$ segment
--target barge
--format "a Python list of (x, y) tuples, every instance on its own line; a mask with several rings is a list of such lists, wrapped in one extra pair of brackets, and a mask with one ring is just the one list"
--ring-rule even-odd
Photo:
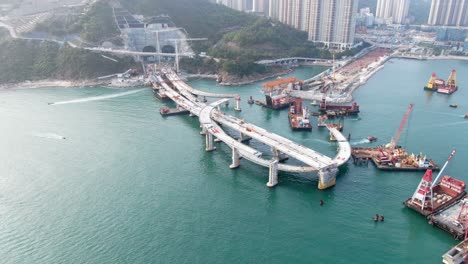
[(452, 235), (454, 239), (458, 240), (464, 237), (467, 225), (468, 215), (468, 195), (464, 195), (462, 199), (452, 204), (452, 205), (441, 210), (436, 213), (429, 215), (429, 224), (433, 225), (443, 230)]
[(363, 160), (371, 160), (376, 167), (381, 170), (396, 171), (425, 171), (428, 169), (435, 171), (439, 171), (440, 169), (432, 159), (428, 159), (426, 155), (420, 154), (419, 155), (409, 154), (405, 149), (400, 146), (398, 146), (390, 152), (382, 146), (374, 148), (352, 148), (351, 155), (354, 163), (358, 163)]
[(464, 182), (446, 175), (442, 177), (440, 183), (436, 183), (443, 170), (437, 176), (433, 182), (432, 170), (428, 169), (424, 175), (413, 196), (403, 203), (409, 208), (412, 209), (426, 217), (443, 209), (449, 206), (462, 198), (466, 195), (466, 186)]
[(169, 116), (176, 115), (189, 114), (190, 112), (190, 111), (180, 107), (172, 108), (167, 107), (164, 107), (160, 108), (160, 114), (163, 116)]
[(465, 236), (465, 240), (453, 247), (446, 253), (442, 256), (442, 263), (447, 264), (459, 264), (468, 263), (468, 240), (466, 234)]
[(359, 107), (359, 105), (355, 102), (354, 102), (350, 105), (335, 105), (327, 104), (326, 100), (324, 99), (320, 102), (318, 110), (323, 114), (327, 114), (328, 117), (341, 116), (352, 115), (356, 115), (360, 112)]
[(295, 77), (291, 77), (287, 78), (280, 78), (276, 80), (270, 82), (264, 83), (262, 91), (265, 95), (265, 102), (255, 101), (256, 104), (261, 105), (265, 107), (278, 110), (288, 108), (294, 100), (291, 96), (289, 96), (288, 92), (294, 89), (298, 90), (302, 90), (302, 81), (297, 82)]
[(425, 87), (424, 85), (424, 90), (429, 91), (431, 91), (436, 92), (438, 88), (444, 86), (445, 84), (445, 80), (437, 78), (436, 73), (432, 73), (427, 85)]
[(456, 76), (456, 71), (453, 69), (448, 79), (447, 80), (446, 84), (437, 88), (437, 92), (440, 93), (449, 95), (455, 92), (458, 88)]
[(290, 125), (293, 130), (302, 130), (311, 131), (312, 129), (312, 125), (311, 125), (309, 117), (308, 108), (302, 106), (302, 99), (298, 98), (297, 98), (291, 103), (290, 107), (289, 114), (288, 114)]

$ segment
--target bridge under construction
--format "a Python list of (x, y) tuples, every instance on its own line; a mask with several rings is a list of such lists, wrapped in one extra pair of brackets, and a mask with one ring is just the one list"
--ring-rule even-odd
[[(151, 78), (154, 87), (159, 89), (159, 93), (163, 93), (172, 100), (180, 107), (190, 111), (191, 115), (198, 116), (200, 123), (201, 133), (206, 139), (206, 151), (215, 151), (214, 140), (223, 142), (232, 149), (232, 169), (239, 167), (241, 157), (259, 165), (269, 168), (269, 178), (266, 186), (272, 187), (278, 184), (278, 171), (297, 172), (301, 173), (318, 172), (319, 181), (318, 188), (325, 189), (335, 185), (339, 166), (347, 162), (351, 155), (351, 146), (344, 136), (336, 129), (332, 127), (328, 128), (331, 134), (338, 140), (338, 152), (334, 159), (311, 149), (238, 118), (226, 114), (220, 110), (219, 106), (228, 102), (229, 98), (236, 98), (235, 110), (240, 111), (240, 96), (236, 94), (216, 94), (198, 91), (191, 87), (179, 78), (175, 72), (169, 69), (163, 69), (162, 71), (154, 74)], [(242, 143), (252, 139), (271, 147), (272, 159), (262, 158), (263, 153), (249, 145)], [(301, 161), (300, 165), (287, 164), (279, 162), (286, 156)], [(239, 134), (239, 139), (234, 138), (222, 129), (226, 127)], [(198, 97), (204, 97), (223, 98), (208, 104)]]

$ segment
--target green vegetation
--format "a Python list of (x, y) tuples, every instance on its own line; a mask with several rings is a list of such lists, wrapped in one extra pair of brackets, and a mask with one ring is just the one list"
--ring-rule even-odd
[(124, 71), (131, 67), (136, 66), (131, 57), (119, 58), (119, 62), (114, 62), (97, 55), (88, 51), (72, 48), (66, 45), (62, 47), (55, 43), (41, 41), (15, 40), (5, 37), (4, 31), (0, 31), (0, 58), (7, 63), (0, 64), (0, 83), (17, 82), (28, 80), (36, 80), (49, 78), (78, 80), (81, 79), (92, 79), (101, 76)]
[(81, 34), (82, 38), (86, 40), (94, 43), (98, 43), (115, 37), (119, 35), (119, 31), (115, 23), (111, 7), (105, 2), (101, 1), (96, 3), (92, 7), (83, 18), (82, 17), (80, 22), (81, 26)]
[(56, 15), (37, 25), (36, 24), (35, 31), (45, 32), (55, 36), (64, 36), (70, 34), (75, 34), (81, 32), (81, 26), (79, 22), (79, 17), (77, 16)]
[(256, 18), (255, 16), (234, 10), (221, 5), (212, 4), (205, 0), (121, 0), (123, 6), (133, 13), (140, 14), (147, 16), (154, 16), (162, 14), (166, 14), (170, 16), (173, 21), (177, 26), (185, 29), (190, 35), (190, 37), (197, 37), (208, 38), (208, 41), (200, 42), (193, 42), (194, 49), (198, 51), (205, 51), (222, 38), (225, 33), (236, 30), (254, 21)]

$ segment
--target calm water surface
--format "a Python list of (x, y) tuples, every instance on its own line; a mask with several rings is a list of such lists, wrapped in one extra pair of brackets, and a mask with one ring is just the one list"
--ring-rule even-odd
[[(149, 89), (125, 96), (90, 102), (49, 106), (47, 102), (65, 101), (126, 91), (106, 88), (51, 89), (17, 89), (0, 91), (0, 215), (0, 263), (440, 263), (442, 254), (456, 243), (449, 235), (428, 225), (423, 217), (405, 208), (402, 204), (414, 191), (423, 173), (378, 172), (373, 166), (356, 167), (350, 163), (341, 168), (335, 188), (318, 191), (316, 174), (280, 174), (279, 185), (272, 189), (266, 188), (268, 170), (243, 160), (239, 169), (230, 171), (230, 149), (220, 143), (216, 152), (205, 153), (204, 138), (200, 136), (198, 120), (187, 116), (162, 118), (157, 110), (165, 104), (155, 99)], [(463, 120), (463, 114), (468, 113), (467, 62), (393, 60), (354, 94), (361, 107), (361, 120), (350, 118), (345, 120), (345, 134), (352, 133), (351, 143), (356, 146), (372, 146), (363, 140), (370, 135), (378, 137), (376, 144), (387, 143), (394, 134), (409, 103), (416, 104), (400, 143), (411, 152), (423, 152), (441, 164), (455, 147), (458, 152), (446, 172), (467, 182), (466, 166), (468, 121)], [(289, 128), (286, 111), (274, 111), (247, 104), (248, 95), (262, 99), (260, 83), (239, 87), (218, 87), (213, 81), (195, 80), (190, 84), (199, 89), (215, 92), (235, 92), (243, 95), (242, 112), (233, 112), (232, 105), (225, 111), (331, 156), (336, 153), (336, 145), (328, 143), (326, 131), (292, 132)], [(452, 68), (458, 69), (460, 90), (451, 96), (427, 93), (422, 88), (433, 71), (446, 78)], [(291, 75), (304, 79), (322, 70), (317, 68), (301, 68)], [(385, 223), (374, 223), (371, 219), (375, 213), (385, 214)], [(460, 104), (458, 109), (449, 108), (450, 103)], [(319, 207), (319, 199), (324, 200), (325, 206)], [(266, 147), (252, 142), (261, 149)]]

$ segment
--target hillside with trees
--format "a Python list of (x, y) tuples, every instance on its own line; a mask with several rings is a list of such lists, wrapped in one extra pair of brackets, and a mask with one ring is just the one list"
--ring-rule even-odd
[(15, 39), (11, 39), (5, 31), (1, 29), (0, 34), (0, 58), (7, 63), (0, 64), (0, 83), (11, 83), (29, 80), (36, 80), (52, 78), (66, 80), (78, 80), (93, 79), (105, 75), (122, 72), (132, 67), (137, 66), (131, 57), (118, 58), (118, 62), (111, 61), (89, 51), (73, 48), (66, 45), (62, 46), (52, 42), (27, 40)]

